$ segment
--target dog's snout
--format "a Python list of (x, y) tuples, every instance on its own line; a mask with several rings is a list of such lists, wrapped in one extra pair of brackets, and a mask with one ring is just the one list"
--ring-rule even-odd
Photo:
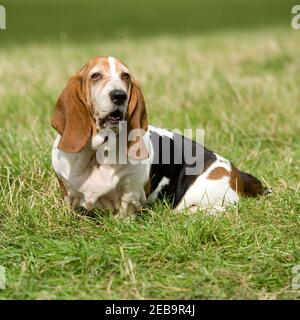
[(121, 105), (126, 101), (127, 97), (127, 93), (125, 91), (117, 89), (114, 90), (110, 92), (110, 97), (113, 102), (118, 105)]

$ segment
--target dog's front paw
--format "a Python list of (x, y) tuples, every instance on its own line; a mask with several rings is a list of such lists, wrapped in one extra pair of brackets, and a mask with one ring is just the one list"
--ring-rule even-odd
[(134, 204), (130, 202), (125, 201), (121, 201), (121, 202), (116, 215), (115, 216), (116, 219), (124, 219), (130, 221), (134, 220), (136, 216), (137, 210), (138, 212), (138, 207)]

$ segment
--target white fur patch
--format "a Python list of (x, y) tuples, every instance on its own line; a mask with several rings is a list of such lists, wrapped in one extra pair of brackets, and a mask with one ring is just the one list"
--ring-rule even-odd
[(230, 162), (228, 160), (221, 156), (216, 153), (214, 153), (217, 158), (217, 162), (218, 161), (222, 163), (225, 163), (229, 165), (230, 165)]
[(148, 128), (149, 126), (150, 131), (156, 132), (158, 135), (162, 136), (166, 136), (170, 138), (171, 139), (175, 138), (174, 137), (174, 136), (173, 132), (170, 131), (165, 129), (157, 128), (153, 126), (149, 125)]
[(149, 178), (151, 164), (150, 159), (145, 163), (132, 164), (98, 165), (94, 159), (95, 150), (90, 147), (96, 147), (100, 143), (99, 149), (106, 143), (101, 144), (102, 140), (102, 136), (100, 135), (83, 149), (78, 153), (66, 153), (58, 149), (58, 146), (61, 136), (58, 135), (53, 145), (52, 154), (52, 166), (57, 175), (63, 182), (68, 195), (65, 198), (73, 208), (80, 206), (90, 210), (94, 208), (112, 208), (116, 214), (128, 215), (132, 214), (142, 205), (145, 200), (145, 195), (144, 186)]
[(110, 68), (110, 72), (111, 78), (116, 79), (118, 78), (116, 67), (116, 62), (114, 57), (108, 57), (109, 66)]
[(190, 187), (176, 208), (177, 211), (194, 206), (204, 209), (213, 209), (219, 212), (226, 204), (238, 202), (239, 198), (237, 192), (230, 187), (230, 177), (226, 176), (216, 180), (212, 179), (208, 179), (208, 177), (213, 170), (218, 167), (222, 167), (231, 173), (231, 166), (229, 161), (220, 156), (216, 155), (217, 159), (204, 173), (197, 177), (194, 183)]
[(159, 193), (163, 188), (165, 186), (169, 184), (170, 180), (169, 178), (163, 177), (161, 181), (159, 183), (157, 187), (148, 197), (147, 201), (151, 202), (155, 200), (158, 197)]

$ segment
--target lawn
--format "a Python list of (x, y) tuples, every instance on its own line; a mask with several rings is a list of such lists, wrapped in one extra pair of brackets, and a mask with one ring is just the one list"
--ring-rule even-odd
[[(48, 0), (41, 1), (45, 7), (32, 0), (26, 4), (15, 0), (6, 5), (12, 12), (7, 31), (0, 32), (0, 264), (6, 268), (7, 284), (5, 289), (0, 291), (0, 299), (293, 299), (300, 299), (300, 291), (292, 288), (292, 268), (300, 263), (300, 32), (291, 29), (289, 1), (258, 1), (248, 2), (229, 0), (231, 11), (223, 0), (219, 2), (224, 15), (214, 9), (215, 1), (185, 7), (182, 1), (176, 0), (170, 14), (167, 5), (170, 1), (155, 1), (144, 18), (138, 15), (145, 10), (146, 0), (123, 7), (109, 20), (109, 14), (121, 4), (120, 0), (102, 3), (103, 24), (97, 24), (97, 15), (87, 15), (82, 4), (75, 0), (69, 12), (70, 0), (54, 2), (59, 7), (56, 13)], [(145, 95), (150, 123), (163, 128), (205, 128), (205, 145), (232, 161), (236, 166), (257, 176), (274, 191), (271, 195), (255, 199), (242, 199), (238, 206), (230, 208), (218, 216), (208, 216), (204, 213), (174, 215), (167, 203), (157, 203), (130, 223), (96, 212), (91, 216), (82, 211), (72, 211), (63, 203), (54, 173), (51, 168), (51, 146), (56, 133), (50, 126), (50, 118), (55, 102), (68, 78), (90, 58), (97, 55), (112, 55), (121, 58), (131, 69), (141, 84)], [(194, 14), (191, 19), (174, 22), (184, 8), (184, 14)], [(80, 23), (72, 25), (72, 14)], [(43, 9), (48, 13), (43, 24)], [(120, 30), (115, 27), (115, 21), (120, 21)], [(215, 13), (216, 25), (212, 20)], [(66, 11), (66, 21), (62, 18)]]

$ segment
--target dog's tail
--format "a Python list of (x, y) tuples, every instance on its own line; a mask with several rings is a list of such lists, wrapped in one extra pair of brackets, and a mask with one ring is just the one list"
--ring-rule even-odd
[(263, 185), (260, 180), (257, 179), (257, 178), (250, 174), (239, 170), (234, 167), (233, 168), (233, 174), (232, 178), (233, 186), (238, 192), (246, 196), (251, 197), (256, 197), (262, 195), (266, 195), (270, 193), (272, 193), (272, 189), (270, 189), (264, 186)]

